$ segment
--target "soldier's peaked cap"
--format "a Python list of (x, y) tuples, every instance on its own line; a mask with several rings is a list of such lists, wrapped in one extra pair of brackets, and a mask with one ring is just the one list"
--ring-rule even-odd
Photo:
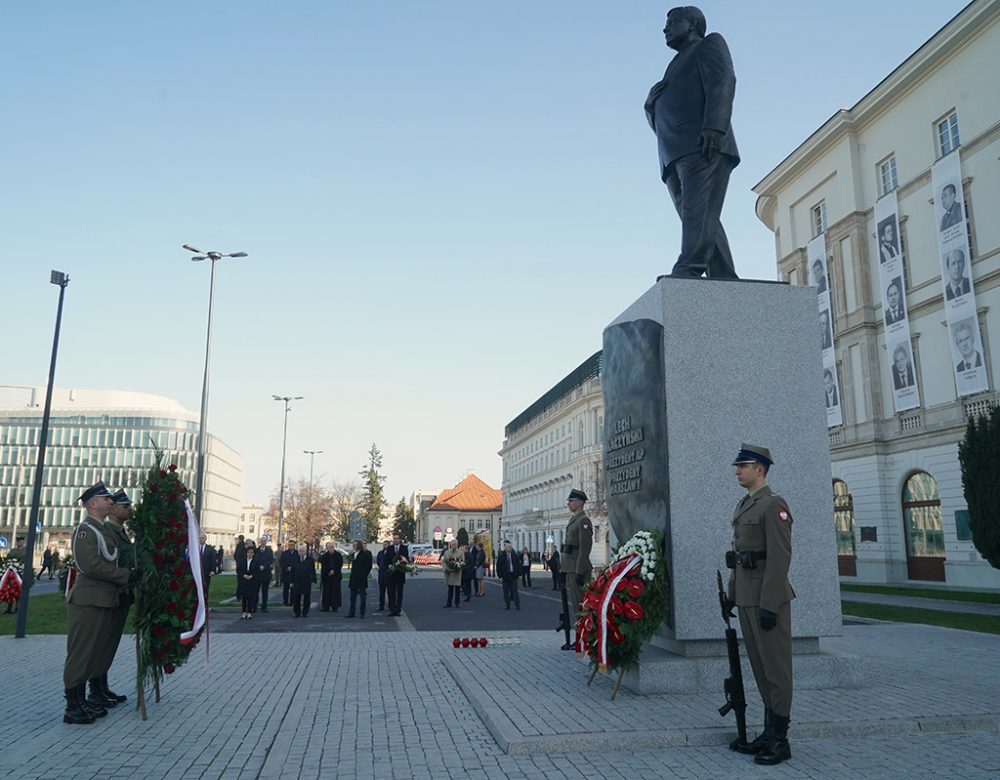
[(770, 452), (767, 448), (745, 443), (743, 443), (732, 465), (746, 464), (751, 463), (761, 463), (768, 469), (773, 463), (773, 459)]
[(85, 505), (91, 498), (103, 496), (112, 497), (112, 495), (108, 490), (102, 480), (98, 482), (89, 488), (81, 494), (78, 500)]
[(126, 492), (122, 489), (120, 489), (112, 495), (113, 503), (117, 505), (130, 505), (133, 503)]
[(577, 489), (572, 489), (569, 494), (567, 500), (579, 500), (585, 502), (589, 499), (588, 498), (585, 492), (581, 490)]

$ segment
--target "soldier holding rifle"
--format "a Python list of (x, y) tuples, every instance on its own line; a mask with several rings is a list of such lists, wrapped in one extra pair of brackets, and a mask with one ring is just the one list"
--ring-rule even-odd
[(741, 752), (754, 754), (757, 764), (778, 764), (792, 757), (787, 736), (792, 696), (792, 661), (790, 615), (790, 601), (795, 595), (787, 578), (791, 559), (791, 516), (787, 503), (766, 484), (766, 476), (773, 461), (769, 449), (744, 443), (734, 462), (738, 482), (747, 492), (734, 511), (732, 549), (726, 553), (726, 565), (732, 570), (728, 591), (729, 606), (738, 606), (740, 624), (752, 670), (765, 707), (765, 731), (749, 744), (740, 744), (739, 737), (730, 747)]

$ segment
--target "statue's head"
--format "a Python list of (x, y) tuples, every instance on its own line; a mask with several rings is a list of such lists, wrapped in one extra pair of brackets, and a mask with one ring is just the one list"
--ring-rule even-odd
[(668, 12), (664, 32), (667, 45), (672, 48), (679, 49), (697, 40), (706, 37), (707, 23), (703, 12), (695, 6), (681, 6), (673, 8)]

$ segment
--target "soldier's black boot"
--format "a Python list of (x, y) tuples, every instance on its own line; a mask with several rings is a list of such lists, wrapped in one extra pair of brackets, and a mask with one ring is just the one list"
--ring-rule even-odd
[(105, 698), (106, 699), (116, 704), (126, 702), (128, 698), (124, 695), (119, 695), (109, 689), (108, 682), (108, 677), (106, 673), (100, 677), (101, 685), (101, 690)]
[(770, 738), (767, 743), (754, 758), (755, 763), (765, 765), (773, 765), (778, 764), (791, 758), (790, 746), (787, 737), (787, 730), (791, 719), (772, 713), (772, 721)]
[(79, 700), (77, 687), (73, 687), (65, 689), (64, 693), (66, 701), (66, 707), (64, 715), (63, 722), (69, 724), (89, 724), (95, 722), (95, 717), (83, 709)]
[(96, 677), (89, 680), (89, 685), (90, 693), (87, 698), (88, 703), (108, 709), (112, 708), (117, 705), (117, 701), (112, 700), (105, 695), (100, 677)]
[(88, 700), (86, 689), (88, 683), (80, 683), (76, 688), (79, 702), (82, 709), (95, 718), (105, 717), (108, 713), (106, 708), (99, 704), (92, 701)]
[(769, 709), (765, 708), (764, 715), (764, 730), (755, 739), (748, 743), (742, 743), (738, 737), (729, 744), (729, 749), (741, 753), (755, 755), (759, 753), (768, 742), (770, 738), (772, 713)]

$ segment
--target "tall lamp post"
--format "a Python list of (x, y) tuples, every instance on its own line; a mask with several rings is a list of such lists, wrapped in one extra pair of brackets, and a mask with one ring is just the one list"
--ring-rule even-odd
[(43, 477), (44, 463), (49, 427), (52, 395), (65, 290), (70, 280), (69, 276), (63, 272), (52, 270), (50, 276), (50, 282), (60, 287), (55, 327), (46, 394), (39, 441), (31, 507), (28, 519), (28, 533), (26, 545), (26, 557), (21, 594), (18, 606), (15, 630), (15, 638), (25, 638), (30, 591), (33, 580), (33, 558), (37, 532)]
[[(316, 454), (322, 454), (324, 451), (317, 451), (303, 450), (303, 453), (310, 455), (310, 468), (309, 491), (309, 506), (308, 508), (309, 514), (310, 527), (312, 523), (312, 516), (314, 504), (313, 479), (313, 473), (314, 459)], [(318, 546), (319, 539), (316, 540)]]
[(272, 395), (273, 399), (284, 403), (284, 418), (283, 437), (279, 499), (278, 544), (279, 552), (283, 546), (282, 532), (283, 522), (284, 499), (285, 479), (286, 455), (287, 437), (287, 423), (289, 408), (289, 403), (294, 400), (303, 400), (302, 395), (297, 397)]
[(202, 512), (204, 505), (204, 489), (207, 453), (207, 422), (209, 387), (209, 374), (215, 280), (215, 263), (222, 258), (239, 258), (248, 257), (246, 252), (223, 253), (216, 251), (204, 251), (185, 243), (182, 248), (194, 253), (193, 262), (211, 260), (210, 288), (204, 369), (199, 427), (198, 460), (195, 495), (195, 513), (199, 524), (203, 524)]

